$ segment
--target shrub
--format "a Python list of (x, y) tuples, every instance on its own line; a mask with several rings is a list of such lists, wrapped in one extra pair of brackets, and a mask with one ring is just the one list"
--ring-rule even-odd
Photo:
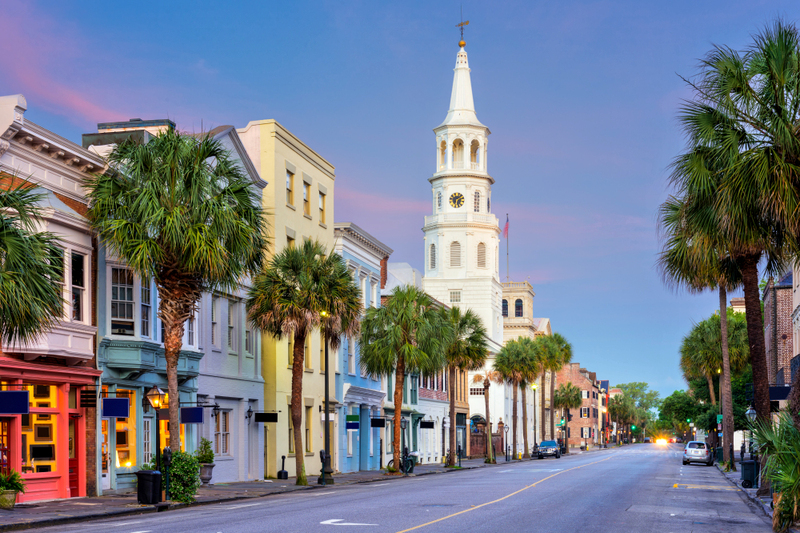
[(794, 425), (790, 413), (782, 411), (777, 422), (772, 424), (758, 421), (753, 425), (754, 438), (758, 445), (760, 452), (767, 456), (763, 476), (772, 483), (774, 491), (780, 493), (775, 506), (773, 517), (773, 529), (778, 532), (785, 531), (800, 519), (800, 433)]
[(25, 493), (25, 482), (17, 471), (11, 469), (7, 475), (0, 472), (0, 491), (14, 491), (22, 493)]
[(205, 438), (201, 438), (201, 442), (199, 448), (195, 451), (195, 455), (197, 459), (200, 464), (209, 464), (214, 463), (215, 456), (211, 446), (211, 441)]
[(179, 451), (172, 454), (172, 460), (169, 472), (170, 494), (172, 500), (185, 503), (190, 503), (194, 501), (194, 497), (198, 488), (201, 484), (199, 476), (199, 462), (196, 456), (189, 453)]

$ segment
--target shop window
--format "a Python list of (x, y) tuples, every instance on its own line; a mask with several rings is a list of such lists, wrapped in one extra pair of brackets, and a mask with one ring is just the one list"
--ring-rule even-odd
[[(157, 422), (161, 425), (159, 426), (160, 440), (159, 446), (162, 451), (166, 447), (171, 447), (171, 439), (169, 433), (168, 420), (160, 420)], [(185, 451), (185, 446), (186, 442), (185, 437), (185, 428), (184, 424), (180, 424), (180, 439), (181, 443), (180, 447), (181, 451)]]
[(116, 398), (128, 398), (130, 407), (130, 416), (127, 418), (121, 418), (111, 419), (115, 426), (115, 467), (118, 469), (131, 469), (137, 465), (136, 445), (137, 441), (136, 429), (136, 393), (134, 390), (122, 389), (117, 389), (116, 394)]
[(84, 297), (86, 284), (85, 281), (85, 261), (86, 257), (84, 255), (72, 252), (71, 257), (71, 290), (72, 312), (72, 320), (80, 322), (84, 320)]
[(54, 386), (39, 384), (27, 384), (23, 387), (29, 391), (30, 401), (29, 415), (21, 415), (21, 456), (22, 461), (21, 470), (23, 474), (32, 473), (57, 472), (56, 454), (58, 442), (59, 419), (58, 388)]
[(311, 406), (305, 406), (305, 451), (308, 453), (312, 453), (313, 449), (311, 441), (312, 435), (312, 425), (313, 417), (312, 415), (313, 411)]
[(134, 312), (133, 275), (130, 270), (121, 268), (112, 268), (111, 305), (111, 333), (115, 335), (123, 335), (130, 336), (134, 335)]
[(230, 455), (230, 442), (229, 421), (230, 411), (219, 411), (215, 420), (215, 428), (214, 439), (215, 447), (214, 451), (216, 455)]

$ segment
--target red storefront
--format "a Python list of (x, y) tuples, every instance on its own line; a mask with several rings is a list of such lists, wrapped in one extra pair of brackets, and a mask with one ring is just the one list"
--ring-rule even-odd
[[(87, 461), (95, 461), (94, 446), (95, 409), (80, 407), (80, 391), (82, 387), (94, 388), (100, 371), (87, 367), (74, 367), (36, 363), (7, 357), (0, 357), (0, 390), (28, 390), (30, 414), (24, 415), (0, 415), (0, 469), (11, 468), (21, 473), (26, 482), (26, 493), (18, 496), (18, 502), (86, 496), (87, 480)], [(87, 435), (87, 422), (91, 430)]]

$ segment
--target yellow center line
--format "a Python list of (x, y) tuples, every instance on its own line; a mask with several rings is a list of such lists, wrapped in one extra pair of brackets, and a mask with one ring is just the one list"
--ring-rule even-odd
[(475, 506), (447, 516), (416, 526), (397, 532), (399, 533), (405, 533), (425, 527), (460, 515), (466, 513), (500, 502), (531, 488), (547, 480), (570, 471), (586, 467), (615, 458), (623, 454), (617, 454), (607, 458), (583, 465), (567, 469), (548, 476), (534, 483), (498, 499)]

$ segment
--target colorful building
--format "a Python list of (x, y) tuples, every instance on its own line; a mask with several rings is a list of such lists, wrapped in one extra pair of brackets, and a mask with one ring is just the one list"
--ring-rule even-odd
[(28, 103), (22, 95), (0, 97), (0, 186), (6, 187), (22, 179), (42, 193), (40, 229), (57, 235), (62, 246), (64, 271), (62, 279), (64, 306), (62, 318), (50, 331), (29, 345), (0, 346), (0, 391), (28, 391), (28, 413), (0, 415), (0, 471), (13, 469), (21, 473), (27, 487), (26, 493), (18, 496), (20, 502), (95, 495), (97, 491), (96, 434), (100, 419), (97, 408), (83, 406), (80, 400), (83, 391), (94, 397), (99, 373), (96, 366), (97, 303), (94, 296), (97, 283), (98, 252), (86, 217), (87, 208), (83, 186), (90, 173), (103, 170), (105, 164), (97, 155), (24, 118)]

